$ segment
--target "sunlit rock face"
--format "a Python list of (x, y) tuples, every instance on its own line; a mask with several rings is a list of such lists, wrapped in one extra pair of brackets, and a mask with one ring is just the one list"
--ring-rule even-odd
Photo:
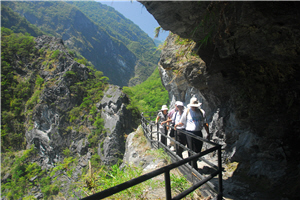
[[(41, 36), (35, 39), (37, 49), (49, 49), (53, 51), (58, 50), (64, 53), (64, 59), (57, 59), (51, 72), (42, 65), (35, 71), (44, 79), (45, 86), (40, 95), (39, 101), (33, 106), (32, 113), (32, 117), (28, 115), (28, 120), (32, 121), (33, 127), (26, 129), (26, 135), (27, 149), (34, 145), (38, 152), (38, 156), (37, 160), (43, 168), (52, 168), (55, 164), (64, 160), (65, 156), (63, 152), (66, 149), (70, 149), (72, 155), (78, 155), (80, 161), (78, 170), (80, 171), (82, 167), (86, 166), (88, 161), (95, 152), (90, 147), (89, 136), (95, 129), (93, 122), (84, 118), (84, 114), (80, 113), (78, 118), (74, 119), (77, 125), (82, 128), (74, 128), (68, 116), (70, 111), (75, 107), (82, 104), (83, 98), (82, 90), (75, 94), (70, 90), (79, 80), (82, 81), (92, 79), (91, 70), (86, 66), (75, 61), (73, 57), (69, 54), (61, 39), (48, 36)], [(103, 129), (99, 137), (96, 142), (102, 147), (99, 150), (99, 155), (102, 159), (102, 164), (111, 165), (116, 164), (118, 159), (122, 158), (125, 151), (125, 142), (124, 135), (132, 132), (133, 128), (137, 126), (131, 113), (125, 106), (130, 102), (125, 94), (124, 94), (119, 86), (107, 85), (107, 89), (104, 94), (95, 111), (95, 115), (99, 115), (103, 120)], [(70, 71), (74, 72), (72, 76), (67, 75)]]
[[(238, 167), (229, 180), (224, 181), (225, 195), (245, 199), (271, 199), (284, 197), (293, 199), (299, 196), (296, 192), (299, 188), (299, 184), (294, 177), (299, 177), (299, 120), (299, 101), (300, 87), (299, 58), (299, 22), (298, 11), (300, 6), (299, 2), (174, 2), (140, 1), (155, 18), (162, 28), (172, 32), (167, 39), (159, 63), (162, 82), (168, 91), (172, 106), (176, 100), (181, 100), (187, 105), (191, 96), (195, 95), (202, 103), (202, 107), (206, 112), (211, 132), (213, 133), (213, 140), (223, 145), (223, 150), (224, 165), (235, 161), (239, 163)], [(179, 42), (177, 34), (182, 38), (191, 39), (195, 42)], [(247, 184), (247, 189), (233, 186), (232, 184)], [(280, 182), (289, 182), (284, 187)], [(190, 50), (191, 54), (184, 54)], [(294, 175), (289, 174), (296, 171)]]
[(125, 107), (129, 102), (128, 98), (122, 91), (118, 86), (111, 85), (105, 93), (103, 99), (97, 105), (99, 110), (101, 110), (101, 117), (104, 121), (104, 128), (106, 131), (106, 135), (104, 139), (102, 144), (99, 143), (98, 153), (104, 165), (112, 165), (117, 164), (118, 160), (123, 158), (125, 151), (125, 135), (128, 135), (133, 129), (136, 125), (132, 119), (133, 119), (132, 113)]
[[(79, 133), (76, 131), (69, 131), (64, 132), (65, 128), (70, 125), (68, 120), (66, 118), (66, 113), (75, 106), (80, 103), (81, 99), (80, 94), (77, 96), (71, 95), (70, 87), (78, 80), (87, 80), (91, 71), (88, 67), (79, 63), (75, 62), (73, 57), (68, 52), (61, 39), (48, 36), (40, 36), (35, 39), (37, 49), (48, 49), (52, 51), (58, 50), (65, 53), (64, 59), (59, 59), (52, 66), (53, 70), (51, 71), (46, 69), (45, 65), (39, 65), (36, 71), (45, 82), (45, 87), (41, 92), (39, 100), (33, 107), (32, 118), (28, 115), (28, 120), (32, 120), (33, 127), (27, 130), (25, 134), (28, 148), (33, 144), (38, 151), (39, 155), (38, 162), (44, 168), (51, 168), (56, 163), (63, 160), (64, 157), (62, 151), (70, 146), (74, 153), (78, 153), (85, 156), (88, 152), (88, 143), (85, 134), (78, 137)], [(75, 77), (65, 76), (68, 71), (74, 71)]]

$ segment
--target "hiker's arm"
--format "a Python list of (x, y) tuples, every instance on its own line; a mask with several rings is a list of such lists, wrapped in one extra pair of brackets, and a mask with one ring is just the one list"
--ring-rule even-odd
[(163, 123), (168, 123), (169, 126), (169, 122), (173, 120), (172, 119), (168, 119), (168, 120), (161, 122), (161, 125), (165, 124)]
[(179, 124), (175, 124), (174, 128), (176, 131), (176, 127), (180, 127), (184, 125), (182, 122), (177, 123)]
[(160, 117), (158, 115), (155, 122), (156, 123), (158, 123), (158, 121)]

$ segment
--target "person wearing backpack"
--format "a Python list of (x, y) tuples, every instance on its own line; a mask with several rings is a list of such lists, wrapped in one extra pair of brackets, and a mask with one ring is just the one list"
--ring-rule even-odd
[[(176, 110), (173, 114), (171, 120), (169, 117), (168, 120), (161, 122), (161, 124), (167, 123), (170, 122), (174, 125), (178, 123), (179, 123), (184, 111), (184, 106), (182, 102), (178, 101), (177, 101), (175, 105), (176, 105)], [(170, 137), (175, 137), (175, 130), (177, 135), (177, 137), (176, 138), (178, 142), (185, 146), (187, 143), (186, 139), (186, 135), (185, 134), (173, 129), (173, 134), (172, 136), (170, 132)], [(178, 155), (182, 158), (183, 158), (182, 151), (183, 153), (183, 148), (178, 145), (176, 145), (176, 151)], [(184, 130), (185, 130), (184, 126), (180, 126), (182, 127), (177, 127), (177, 129)]]
[[(207, 130), (208, 138), (210, 135), (207, 122), (206, 121), (205, 114), (204, 110), (200, 109), (200, 105), (201, 105), (196, 97), (192, 97), (190, 100), (190, 105), (189, 103), (188, 107), (183, 114), (179, 123), (175, 124), (175, 128), (183, 126), (185, 126), (186, 131), (187, 131), (192, 134), (203, 138), (202, 129), (204, 125), (206, 132)], [(187, 135), (186, 137), (187, 141), (187, 144), (188, 148), (197, 153), (201, 152), (202, 146), (203, 146), (203, 142)], [(190, 163), (192, 167), (198, 170), (197, 161), (195, 160)], [(191, 156), (191, 154), (189, 151), (189, 156)]]
[[(168, 108), (166, 105), (163, 105), (161, 110), (158, 114), (155, 122), (158, 123), (159, 120), (159, 129), (161, 133), (167, 135), (168, 131), (167, 127), (162, 125), (162, 122), (167, 120)], [(161, 135), (160, 140), (166, 147), (167, 145), (167, 138), (165, 136)], [(168, 124), (169, 126), (169, 123)]]

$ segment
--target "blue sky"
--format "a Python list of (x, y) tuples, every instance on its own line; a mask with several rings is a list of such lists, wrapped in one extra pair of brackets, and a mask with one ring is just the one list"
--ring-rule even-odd
[[(129, 19), (137, 25), (152, 38), (154, 38), (154, 32), (155, 28), (159, 26), (159, 25), (155, 19), (147, 10), (142, 4), (136, 1), (125, 0), (119, 1), (121, 0), (105, 0), (107, 1), (100, 0), (96, 0), (101, 3), (112, 7), (123, 15), (127, 18)], [(168, 31), (164, 31), (160, 33), (158, 38), (156, 39), (163, 41), (165, 40), (169, 33)]]

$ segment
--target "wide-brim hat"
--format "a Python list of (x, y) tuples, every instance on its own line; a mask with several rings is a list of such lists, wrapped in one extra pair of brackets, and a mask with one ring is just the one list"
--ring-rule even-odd
[(176, 107), (180, 101), (176, 101), (175, 103)]
[(163, 105), (161, 109), (163, 111), (164, 110), (168, 110), (168, 107), (165, 105)]
[(184, 106), (183, 102), (179, 101), (177, 101), (176, 104), (178, 106)]
[(187, 106), (192, 107), (199, 107), (203, 104), (201, 103), (200, 103), (196, 97), (192, 97), (190, 100), (190, 104)]

